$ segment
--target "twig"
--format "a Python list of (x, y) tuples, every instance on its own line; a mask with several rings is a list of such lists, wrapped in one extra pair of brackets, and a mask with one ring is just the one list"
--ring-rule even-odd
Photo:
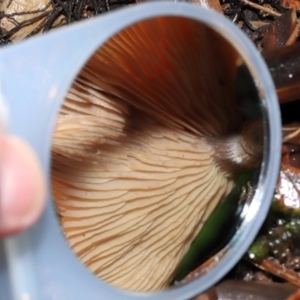
[(265, 7), (255, 3), (248, 0), (239, 0), (244, 4), (257, 9), (265, 12), (275, 17), (279, 17), (282, 15), (279, 13), (274, 11), (269, 8)]
[(250, 260), (251, 263), (260, 269), (268, 272), (291, 283), (299, 287), (300, 287), (300, 277), (298, 273), (293, 270), (286, 267), (274, 261), (268, 260), (269, 259), (264, 259), (260, 262), (254, 262)]
[(109, 2), (108, 0), (105, 0), (106, 8), (107, 11), (109, 12), (110, 11)]
[(182, 283), (185, 283), (203, 275), (207, 273), (217, 265), (220, 259), (220, 257), (222, 257), (226, 251), (226, 249), (224, 248), (222, 249), (202, 264), (192, 271), (182, 280)]
[(241, 12), (240, 16), (241, 18), (249, 29), (252, 31), (256, 31), (258, 30), (254, 28), (251, 24), (246, 17), (244, 12)]
[(75, 8), (73, 15), (73, 18), (78, 21), (83, 16), (83, 12), (86, 4), (86, 0), (83, 0), (79, 1), (79, 2)]
[(285, 44), (286, 46), (294, 44), (299, 36), (300, 30), (300, 20), (298, 19), (296, 23), (295, 27), (290, 36), (288, 39)]
[[(47, 17), (43, 19), (40, 23), (27, 37), (29, 37), (38, 33), (44, 26), (47, 21)], [(51, 16), (51, 13), (50, 14)]]
[(283, 138), (283, 143), (285, 143), (294, 138), (298, 135), (299, 135), (300, 131), (300, 128), (295, 129), (292, 133), (291, 133), (287, 135)]
[(61, 12), (62, 11), (62, 7), (59, 7), (55, 10), (54, 10), (47, 20), (44, 27), (43, 32), (49, 31), (51, 27), (52, 28), (54, 27), (52, 26), (55, 21)]

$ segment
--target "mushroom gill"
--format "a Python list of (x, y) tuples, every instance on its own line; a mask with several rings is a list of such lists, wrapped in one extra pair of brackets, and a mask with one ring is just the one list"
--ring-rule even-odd
[(190, 19), (175, 17), (160, 17), (137, 23), (122, 31), (105, 43), (90, 59), (74, 83), (67, 95), (59, 116), (53, 142), (52, 178), (53, 194), (63, 231), (71, 247), (86, 266), (105, 281), (125, 289), (141, 291), (157, 290), (166, 287), (170, 282), (183, 256), (211, 213), (233, 188), (233, 178), (229, 164), (220, 163), (232, 147), (232, 140), (239, 140), (243, 122), (235, 96), (234, 84), (239, 57), (223, 38), (202, 24)]

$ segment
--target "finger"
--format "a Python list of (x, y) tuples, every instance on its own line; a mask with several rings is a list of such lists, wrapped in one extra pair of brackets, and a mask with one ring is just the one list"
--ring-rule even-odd
[(0, 194), (0, 236), (3, 237), (7, 235), (16, 233), (29, 227), (36, 221), (42, 212), (45, 204), (46, 187), (43, 173), (37, 157), (35, 153), (27, 143), (16, 137), (9, 136), (3, 138), (1, 145), (1, 170), (0, 185), (1, 189)]

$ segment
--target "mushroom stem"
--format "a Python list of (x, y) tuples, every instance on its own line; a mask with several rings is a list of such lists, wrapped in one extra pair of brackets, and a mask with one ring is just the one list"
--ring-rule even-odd
[(229, 176), (233, 176), (240, 173), (258, 168), (261, 163), (263, 152), (264, 138), (264, 134), (262, 121), (254, 120), (249, 120), (244, 123), (240, 134), (236, 134), (220, 139), (209, 139), (210, 144), (214, 144), (215, 150), (214, 158), (222, 170)]

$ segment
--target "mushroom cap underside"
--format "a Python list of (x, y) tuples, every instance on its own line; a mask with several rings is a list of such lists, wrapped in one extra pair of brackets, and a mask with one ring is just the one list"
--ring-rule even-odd
[(144, 21), (133, 25), (117, 34), (98, 50), (87, 63), (67, 95), (59, 116), (53, 140), (53, 162), (52, 171), (53, 194), (64, 233), (71, 247), (80, 258), (95, 274), (108, 282), (125, 289), (144, 291), (161, 289), (169, 284), (183, 256), (213, 210), (231, 190), (233, 182), (214, 160), (214, 148), (212, 140), (239, 132), (242, 123), (235, 97), (234, 82), (238, 56), (220, 36), (202, 24), (185, 18), (173, 17), (162, 17)]

